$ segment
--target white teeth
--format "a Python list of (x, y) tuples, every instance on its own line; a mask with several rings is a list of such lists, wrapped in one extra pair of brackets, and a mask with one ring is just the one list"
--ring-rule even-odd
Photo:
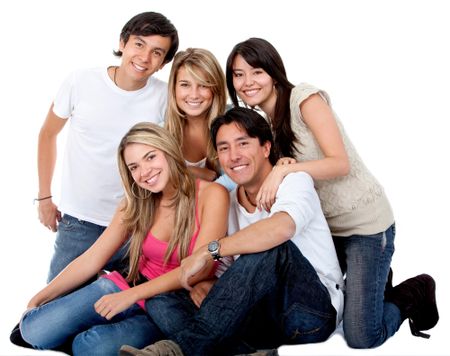
[(133, 63), (133, 65), (137, 70), (141, 71), (145, 71), (146, 69), (147, 68), (137, 65), (139, 64)]
[(187, 104), (191, 106), (195, 106), (197, 107), (201, 105), (203, 103), (199, 102), (187, 102)]
[(232, 170), (237, 171), (239, 171), (247, 167), (245, 166), (247, 165), (239, 165), (241, 166), (236, 166), (232, 168)]
[(151, 185), (152, 184), (156, 181), (157, 177), (157, 175), (154, 176), (150, 178), (151, 179), (146, 180), (146, 183)]
[(249, 96), (253, 96), (257, 94), (258, 92), (258, 90), (256, 89), (251, 89), (253, 90), (248, 90), (244, 91), (245, 95)]

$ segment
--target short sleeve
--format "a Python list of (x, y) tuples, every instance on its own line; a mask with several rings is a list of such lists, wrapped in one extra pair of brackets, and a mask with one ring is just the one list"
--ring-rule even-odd
[(280, 186), (277, 193), (275, 202), (271, 209), (270, 216), (271, 216), (278, 212), (285, 212), (293, 219), (296, 226), (295, 236), (301, 234), (308, 226), (314, 217), (315, 211), (315, 206), (318, 200), (317, 194), (315, 190), (312, 178), (306, 172), (295, 172), (287, 175)]
[(61, 118), (69, 118), (73, 111), (75, 103), (75, 81), (76, 73), (72, 72), (63, 82), (61, 86), (58, 91), (54, 100), (53, 110), (54, 114)]

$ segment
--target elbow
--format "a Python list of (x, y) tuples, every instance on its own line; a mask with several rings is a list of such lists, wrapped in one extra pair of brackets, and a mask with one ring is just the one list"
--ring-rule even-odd
[(348, 159), (348, 157), (344, 157), (340, 159), (337, 166), (337, 170), (336, 175), (341, 177), (346, 176), (350, 173), (350, 163)]

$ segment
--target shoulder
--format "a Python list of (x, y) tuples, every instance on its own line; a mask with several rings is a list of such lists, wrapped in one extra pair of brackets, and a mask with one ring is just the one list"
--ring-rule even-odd
[(220, 201), (229, 201), (229, 194), (227, 189), (222, 185), (218, 183), (214, 182), (210, 182), (203, 180), (199, 179), (199, 200), (204, 202), (208, 200), (215, 201), (213, 200)]
[(164, 81), (157, 78), (153, 76), (152, 75), (149, 79), (149, 86), (158, 89), (167, 89), (167, 83)]
[(313, 189), (314, 189), (314, 183), (313, 179), (308, 173), (301, 171), (297, 172), (289, 173), (284, 179), (280, 186), (280, 187), (284, 186), (289, 187), (293, 186), (296, 187), (307, 187)]
[(323, 90), (319, 88), (308, 83), (301, 83), (293, 88), (291, 94), (291, 106), (293, 105), (297, 106), (313, 95), (316, 94), (320, 95), (329, 105), (330, 103), (330, 99), (328, 94)]

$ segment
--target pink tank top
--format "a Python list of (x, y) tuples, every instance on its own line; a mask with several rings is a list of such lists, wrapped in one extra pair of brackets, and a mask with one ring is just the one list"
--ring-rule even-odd
[[(164, 264), (164, 256), (168, 246), (168, 242), (159, 240), (149, 231), (143, 243), (141, 260), (139, 268), (139, 272), (146, 278), (150, 280), (168, 272), (176, 268), (180, 265), (178, 258), (178, 249), (176, 248), (169, 258), (166, 264)], [(192, 254), (200, 229), (200, 225), (198, 215), (198, 193), (200, 180), (196, 179), (196, 187), (195, 218), (196, 228), (190, 242), (188, 253), (190, 255)], [(114, 282), (122, 291), (130, 288), (129, 284), (119, 272), (115, 271), (102, 276), (102, 277), (107, 278)], [(144, 309), (145, 309), (145, 300), (140, 300), (136, 303)]]

